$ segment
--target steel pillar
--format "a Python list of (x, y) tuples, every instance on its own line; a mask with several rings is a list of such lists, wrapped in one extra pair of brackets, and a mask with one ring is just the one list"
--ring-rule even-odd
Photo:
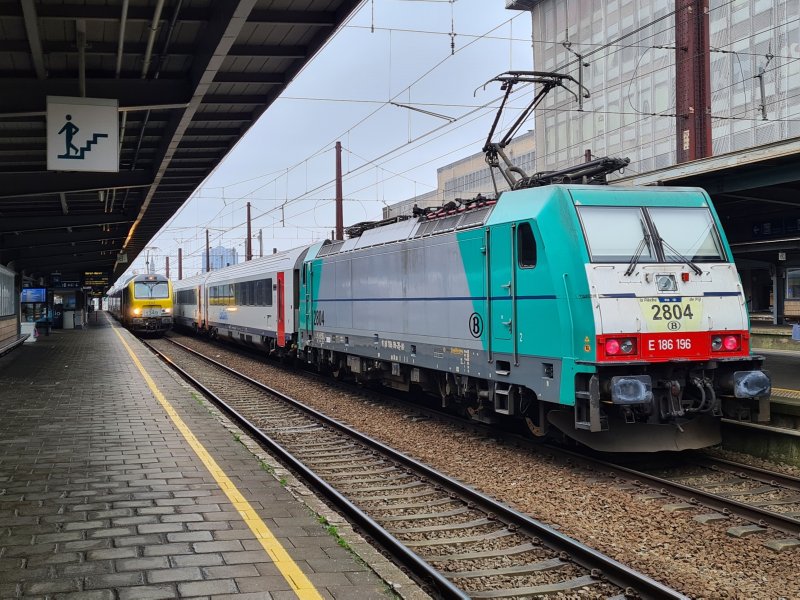
[(676, 80), (676, 112), (677, 164), (712, 155), (711, 101), (710, 69), (709, 0), (675, 0)]

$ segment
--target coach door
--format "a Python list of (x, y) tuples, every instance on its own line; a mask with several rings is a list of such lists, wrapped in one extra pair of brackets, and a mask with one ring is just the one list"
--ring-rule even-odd
[(277, 272), (277, 345), (280, 347), (284, 347), (285, 343), (285, 306), (284, 291), (285, 289), (284, 272)]
[(202, 292), (203, 290), (202, 286), (196, 286), (195, 290), (196, 304), (194, 308), (194, 319), (195, 327), (199, 330), (202, 326), (204, 321), (203, 318), (203, 296)]

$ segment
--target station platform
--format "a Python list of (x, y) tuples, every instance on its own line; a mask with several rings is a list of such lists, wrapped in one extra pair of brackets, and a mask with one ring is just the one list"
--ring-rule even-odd
[(169, 371), (137, 339), (102, 312), (91, 316), (88, 329), (53, 332), (0, 358), (0, 598), (118, 599), (197, 598), (275, 599), (302, 598), (365, 599), (398, 597), (387, 577), (365, 563), (389, 562), (365, 543), (355, 557), (360, 538), (350, 539), (350, 551), (321, 524), (320, 512), (281, 484), (256, 454), (232, 434), (232, 425), (186, 384)]

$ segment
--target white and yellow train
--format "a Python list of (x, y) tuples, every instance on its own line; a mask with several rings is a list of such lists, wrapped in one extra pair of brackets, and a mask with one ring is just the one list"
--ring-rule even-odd
[(108, 310), (123, 326), (135, 333), (148, 333), (161, 335), (173, 327), (173, 295), (172, 284), (169, 279), (162, 275), (154, 274), (135, 275), (123, 283), (110, 289), (108, 293)]

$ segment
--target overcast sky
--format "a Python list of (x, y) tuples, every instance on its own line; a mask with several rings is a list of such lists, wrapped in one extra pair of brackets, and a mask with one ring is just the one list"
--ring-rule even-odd
[[(211, 246), (236, 247), (243, 259), (247, 201), (252, 202), (253, 234), (263, 231), (264, 253), (291, 248), (328, 237), (335, 224), (334, 206), (335, 140), (340, 140), (344, 148), (344, 225), (381, 217), (381, 207), (436, 189), (436, 169), (480, 150), (494, 116), (494, 108), (479, 108), (500, 96), (498, 83), (472, 94), (490, 78), (506, 70), (532, 70), (531, 19), (528, 12), (506, 10), (502, 0), (369, 0), (298, 76), (150, 244), (156, 271), (164, 272), (165, 256), (170, 255), (171, 277), (177, 277), (177, 249), (183, 248), (183, 277), (199, 273), (205, 246), (205, 228), (211, 229)], [(455, 122), (394, 106), (388, 102), (403, 103), (453, 118)], [(144, 272), (146, 251), (129, 267)], [(258, 254), (258, 241), (253, 243), (254, 254)]]

